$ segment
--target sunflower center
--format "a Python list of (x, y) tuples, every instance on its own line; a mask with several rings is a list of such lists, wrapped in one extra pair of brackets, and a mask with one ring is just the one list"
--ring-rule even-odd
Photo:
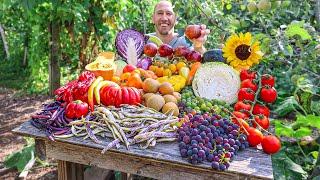
[(236, 56), (241, 60), (245, 60), (251, 55), (251, 51), (250, 46), (243, 44), (239, 45), (237, 48), (236, 46), (235, 52)]

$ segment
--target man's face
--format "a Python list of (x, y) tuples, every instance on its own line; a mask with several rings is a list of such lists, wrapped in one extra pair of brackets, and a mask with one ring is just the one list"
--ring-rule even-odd
[(156, 30), (162, 35), (168, 35), (170, 31), (172, 34), (173, 32), (176, 19), (175, 14), (174, 14), (172, 5), (170, 3), (163, 1), (158, 4), (157, 5), (155, 8), (152, 20), (155, 25)]

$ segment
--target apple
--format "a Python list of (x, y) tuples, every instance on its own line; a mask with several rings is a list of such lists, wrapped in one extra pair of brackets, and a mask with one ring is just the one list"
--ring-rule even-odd
[(201, 62), (202, 60), (201, 54), (199, 52), (193, 50), (193, 52), (192, 50), (189, 54), (188, 52), (187, 58), (186, 56), (187, 61), (194, 62)]
[(150, 57), (154, 57), (157, 53), (157, 49), (158, 49), (157, 45), (153, 43), (147, 43), (144, 47), (144, 54)]
[(185, 30), (185, 34), (187, 38), (191, 40), (191, 39), (195, 39), (200, 37), (201, 35), (201, 26), (199, 25), (188, 25)]
[(171, 56), (173, 53), (173, 49), (170, 45), (166, 44), (162, 44), (159, 48), (158, 51), (160, 56), (163, 57)]
[(174, 51), (174, 56), (179, 57), (187, 57), (187, 56), (190, 51), (187, 47), (183, 46), (178, 46)]
[(126, 65), (123, 69), (123, 73), (130, 72), (135, 71), (133, 70), (137, 69), (137, 67), (131, 64)]

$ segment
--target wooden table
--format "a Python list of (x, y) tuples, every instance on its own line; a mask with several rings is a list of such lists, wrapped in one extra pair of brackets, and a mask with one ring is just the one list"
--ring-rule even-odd
[[(50, 141), (46, 136), (44, 132), (36, 128), (28, 121), (12, 131), (20, 136), (27, 136), (35, 138), (36, 146), (36, 153), (42, 157), (46, 157), (53, 158), (58, 160), (58, 175), (59, 179), (83, 179), (83, 175), (84, 165), (98, 166), (97, 167), (129, 173), (157, 179), (181, 179), (185, 180), (200, 179), (273, 179), (273, 173), (272, 169), (271, 156), (265, 154), (259, 150), (249, 148), (238, 153), (227, 171), (217, 171), (212, 169), (209, 162), (197, 165), (192, 165), (180, 156), (179, 150), (177, 142), (165, 143), (158, 143), (153, 149), (142, 149), (135, 145), (128, 151), (123, 145), (118, 149), (112, 149), (103, 154), (101, 152), (103, 145), (96, 144), (89, 139), (83, 140), (83, 138), (74, 137), (65, 139), (61, 139), (54, 141)], [(104, 145), (111, 141), (111, 139), (106, 139)]]

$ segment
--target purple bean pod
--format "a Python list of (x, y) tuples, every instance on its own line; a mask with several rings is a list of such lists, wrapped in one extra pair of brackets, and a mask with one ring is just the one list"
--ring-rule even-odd
[(120, 141), (118, 137), (117, 139), (114, 140), (107, 145), (101, 152), (103, 154), (107, 151), (115, 146), (117, 146), (117, 143), (118, 145)]
[[(86, 129), (87, 132), (89, 137), (95, 142), (99, 144), (101, 144), (103, 143), (99, 140), (97, 138), (93, 133), (91, 127), (90, 129), (91, 125), (88, 123), (85, 125)], [(90, 113), (88, 113), (87, 117), (86, 115), (85, 121), (89, 121), (90, 117)]]

